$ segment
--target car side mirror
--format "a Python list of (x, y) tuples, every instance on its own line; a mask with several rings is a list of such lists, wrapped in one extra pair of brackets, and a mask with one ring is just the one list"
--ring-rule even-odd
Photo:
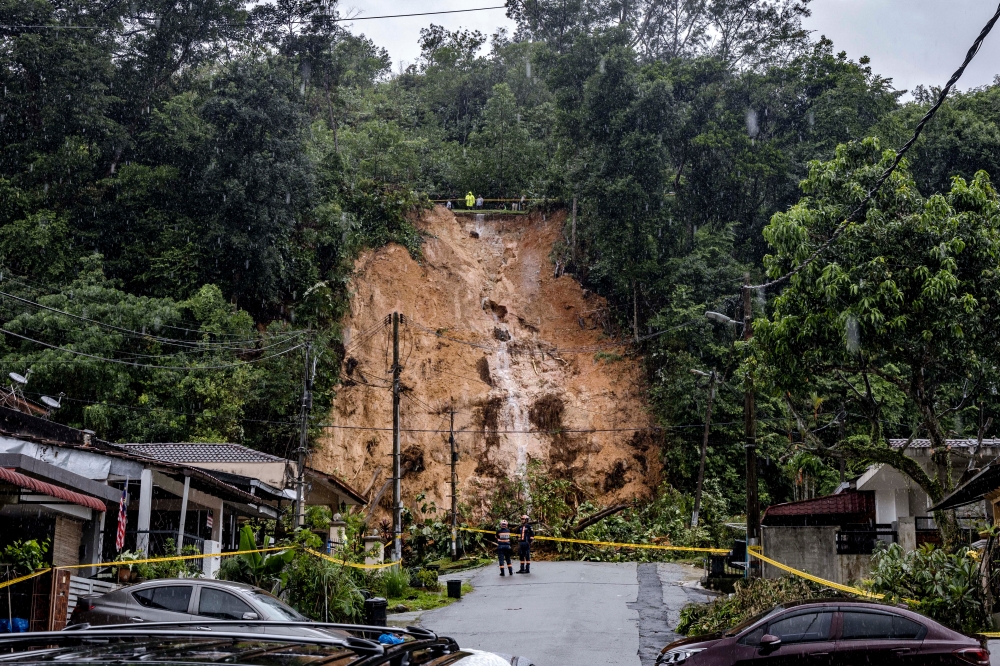
[(781, 641), (780, 637), (770, 634), (764, 634), (760, 639), (760, 646), (767, 648), (776, 648), (781, 645)]
[(258, 614), (254, 612), (244, 612), (242, 616), (242, 620), (258, 620), (260, 619)]

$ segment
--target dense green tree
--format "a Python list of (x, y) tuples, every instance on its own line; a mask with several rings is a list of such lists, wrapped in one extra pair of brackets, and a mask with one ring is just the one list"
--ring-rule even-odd
[[(1000, 294), (1000, 201), (984, 171), (969, 182), (957, 177), (948, 193), (922, 197), (905, 168), (897, 170), (869, 206), (861, 223), (854, 223), (814, 261), (797, 272), (774, 302), (772, 315), (754, 326), (754, 346), (776, 392), (798, 398), (826, 382), (838, 387), (849, 407), (842, 419), (855, 420), (847, 415), (859, 413), (864, 428), (828, 447), (815, 438), (810, 443), (825, 453), (838, 448), (867, 463), (888, 463), (909, 476), (936, 502), (953, 488), (952, 459), (946, 440), (954, 414), (993, 388), (998, 361), (994, 333), (999, 322), (993, 306)], [(882, 152), (876, 139), (838, 147), (834, 160), (813, 163), (802, 187), (805, 198), (787, 212), (776, 214), (764, 233), (775, 254), (765, 258), (769, 276), (776, 277), (795, 266), (826, 241), (894, 159), (892, 151)], [(902, 402), (911, 437), (928, 437), (935, 469), (930, 475), (901, 450), (891, 448), (886, 441), (896, 427), (886, 422), (886, 406)]]

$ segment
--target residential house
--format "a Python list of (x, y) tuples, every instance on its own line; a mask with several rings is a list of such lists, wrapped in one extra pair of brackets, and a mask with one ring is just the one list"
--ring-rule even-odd
[[(845, 583), (865, 577), (869, 569), (870, 556), (878, 543), (898, 543), (904, 548), (912, 550), (924, 543), (941, 543), (940, 534), (934, 521), (932, 503), (925, 491), (907, 476), (889, 465), (871, 465), (858, 479), (843, 483), (833, 495), (769, 506), (762, 517), (762, 545), (766, 556), (835, 582)], [(1000, 440), (949, 439), (948, 443), (953, 459), (953, 481), (957, 483), (970, 467), (980, 465), (1000, 455)], [(889, 445), (899, 449), (906, 448), (905, 453), (930, 474), (937, 474), (928, 439), (905, 440), (892, 438)], [(972, 500), (959, 505), (959, 520), (972, 542), (973, 525), (983, 517), (982, 501)], [(770, 577), (780, 575), (778, 568), (765, 564), (764, 575)], [(1000, 503), (1000, 489), (995, 496)]]

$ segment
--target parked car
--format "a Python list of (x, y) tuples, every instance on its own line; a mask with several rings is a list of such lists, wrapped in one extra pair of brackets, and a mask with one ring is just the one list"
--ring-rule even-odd
[(812, 666), (851, 666), (865, 664), (884, 666), (962, 665), (989, 666), (990, 656), (985, 643), (952, 630), (929, 618), (905, 609), (881, 604), (838, 600), (810, 601), (778, 606), (733, 628), (726, 633), (678, 640), (664, 647), (657, 659), (656, 664), (685, 664), (689, 666), (716, 666), (742, 664)]
[[(102, 595), (84, 596), (79, 599), (70, 619), (70, 625), (87, 624), (96, 626), (129, 623), (178, 622), (208, 620), (307, 621), (305, 617), (283, 602), (261, 588), (237, 582), (205, 579), (160, 579), (122, 588)], [(306, 627), (289, 627), (288, 631), (308, 634), (316, 630)], [(266, 625), (262, 625), (265, 632), (273, 630)]]
[(299, 666), (336, 664), (341, 666), (533, 666), (525, 659), (460, 648), (454, 640), (417, 627), (404, 629), (336, 624), (308, 623), (323, 632), (308, 636), (290, 634), (291, 622), (278, 633), (260, 633), (249, 630), (247, 625), (261, 624), (260, 620), (230, 621), (209, 620), (196, 624), (157, 623), (95, 626), (78, 625), (60, 632), (43, 632), (0, 635), (0, 663), (81, 665), (108, 664), (146, 666), (158, 664), (180, 665), (213, 663), (287, 666), (291, 664)]

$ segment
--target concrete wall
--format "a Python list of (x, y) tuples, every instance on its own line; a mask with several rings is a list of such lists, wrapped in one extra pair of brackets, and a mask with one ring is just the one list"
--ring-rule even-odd
[[(835, 526), (812, 526), (802, 527), (762, 526), (762, 543), (764, 555), (791, 567), (837, 583), (847, 584), (867, 576), (870, 569), (870, 555), (838, 555), (836, 551), (836, 533), (839, 528)], [(764, 578), (777, 578), (787, 573), (765, 562), (763, 569)]]

